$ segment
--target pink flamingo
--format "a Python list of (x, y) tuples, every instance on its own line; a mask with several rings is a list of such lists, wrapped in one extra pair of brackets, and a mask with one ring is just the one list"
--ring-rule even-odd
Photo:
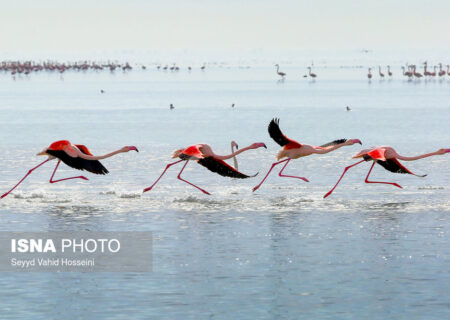
[(401, 164), (398, 160), (408, 161), (412, 161), (436, 155), (441, 155), (450, 152), (450, 149), (440, 149), (435, 152), (425, 154), (413, 157), (400, 156), (392, 147), (386, 146), (382, 146), (363, 150), (356, 154), (353, 158), (362, 158), (364, 159), (352, 165), (346, 167), (344, 171), (334, 187), (329, 192), (325, 194), (324, 198), (328, 197), (335, 189), (340, 182), (347, 171), (351, 168), (363, 162), (369, 161), (373, 161), (372, 165), (365, 179), (365, 183), (389, 184), (401, 188), (403, 188), (396, 183), (375, 181), (369, 181), (368, 179), (371, 172), (376, 163), (377, 163), (387, 170), (395, 173), (410, 174), (420, 177), (424, 177), (427, 175), (417, 175), (413, 173)]
[(371, 69), (372, 68), (368, 68), (368, 72), (367, 76), (369, 80), (372, 78)]
[(286, 73), (279, 71), (279, 66), (278, 64), (274, 65), (278, 68), (277, 69), (276, 71), (278, 75), (282, 77), (283, 80), (286, 75)]
[(390, 66), (389, 65), (387, 66), (388, 72), (389, 77), (393, 77), (391, 76), (393, 75), (390, 69)]
[(138, 152), (137, 148), (133, 146), (127, 146), (118, 150), (102, 156), (93, 156), (87, 147), (83, 145), (74, 145), (66, 140), (61, 140), (53, 143), (47, 148), (46, 148), (36, 155), (41, 156), (48, 156), (48, 159), (44, 161), (35, 167), (29, 170), (27, 174), (11, 189), (0, 197), (0, 199), (5, 197), (10, 193), (32, 173), (36, 169), (40, 167), (47, 162), (56, 158), (59, 159), (57, 163), (49, 182), (54, 183), (72, 179), (79, 179), (88, 180), (85, 176), (78, 176), (56, 180), (53, 180), (54, 176), (61, 161), (67, 165), (75, 169), (88, 171), (92, 173), (104, 175), (109, 172), (98, 160), (106, 159), (115, 155), (133, 150)]
[[(198, 144), (194, 145), (174, 151), (172, 158), (177, 158), (181, 159), (167, 165), (165, 169), (156, 181), (149, 187), (143, 190), (143, 192), (150, 191), (158, 182), (170, 167), (181, 162), (185, 161), (185, 163), (177, 177), (180, 180), (198, 189), (204, 193), (210, 195), (210, 193), (205, 190), (182, 178), (181, 174), (190, 160), (192, 160), (205, 167), (209, 170), (223, 176), (242, 179), (253, 177), (244, 174), (227, 164), (224, 160), (232, 158), (235, 160), (237, 155), (248, 150), (255, 149), (262, 147), (266, 148), (265, 143), (254, 143), (249, 146), (233, 152), (234, 145), (237, 149), (237, 144), (232, 142), (232, 153), (229, 155), (223, 156), (215, 154), (210, 146), (206, 144)], [(237, 167), (237, 162), (234, 163)]]
[(438, 72), (439, 77), (445, 76), (446, 72), (447, 71), (443, 70), (442, 65), (442, 63), (439, 63), (439, 74)]
[(385, 76), (384, 73), (381, 72), (381, 66), (379, 66), (379, 75), (383, 80)]
[[(325, 154), (347, 145), (352, 145), (356, 143), (362, 144), (360, 140), (356, 139), (341, 139), (330, 142), (319, 147), (300, 143), (294, 140), (287, 138), (281, 131), (279, 127), (279, 119), (273, 119), (268, 126), (268, 130), (270, 137), (284, 149), (278, 152), (277, 157), (278, 162), (273, 163), (263, 180), (256, 186), (252, 189), (255, 191), (262, 185), (274, 167), (279, 164), (286, 162), (282, 169), (280, 170), (279, 175), (281, 177), (295, 178), (300, 179), (306, 182), (310, 181), (303, 177), (284, 175), (282, 173), (288, 164), (292, 159), (296, 159), (314, 154)], [(285, 157), (287, 159), (280, 160)]]

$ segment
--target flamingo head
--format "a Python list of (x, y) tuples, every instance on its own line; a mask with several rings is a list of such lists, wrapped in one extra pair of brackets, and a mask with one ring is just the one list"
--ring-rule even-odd
[(255, 143), (253, 144), (255, 148), (258, 148), (263, 147), (267, 149), (267, 146), (263, 143)]
[(134, 151), (138, 152), (140, 151), (136, 148), (138, 147), (132, 146), (126, 146), (126, 149), (127, 147), (129, 151)]
[(352, 142), (355, 143), (360, 143), (358, 144), (362, 145), (362, 142), (358, 139), (352, 139)]

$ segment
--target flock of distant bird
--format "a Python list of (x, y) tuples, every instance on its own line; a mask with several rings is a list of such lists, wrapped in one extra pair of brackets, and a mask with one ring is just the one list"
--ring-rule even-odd
[(33, 72), (38, 72), (42, 71), (63, 73), (68, 70), (82, 71), (93, 70), (101, 71), (102, 70), (108, 70), (112, 72), (118, 69), (125, 71), (133, 69), (131, 65), (127, 62), (123, 63), (117, 63), (109, 62), (105, 63), (89, 62), (88, 61), (63, 63), (49, 61), (45, 62), (23, 61), (2, 61), (0, 64), (0, 71), (8, 72), (12, 75), (19, 74), (27, 75)]
[[(0, 72), (10, 73), (13, 77), (16, 75), (28, 75), (32, 73), (45, 71), (50, 72), (58, 72), (61, 74), (68, 70), (77, 71), (82, 71), (93, 70), (98, 71), (107, 70), (114, 72), (116, 69), (126, 71), (134, 69), (129, 62), (120, 63), (116, 62), (107, 62), (105, 63), (89, 61), (73, 62), (60, 62), (48, 61), (44, 62), (26, 61), (2, 61), (0, 64)], [(170, 66), (168, 65), (163, 66), (159, 64), (156, 69), (164, 71), (179, 71), (181, 68), (174, 63)], [(148, 68), (144, 65), (138, 65), (142, 70), (146, 70)], [(200, 68), (202, 71), (206, 69), (206, 64), (203, 64)], [(186, 70), (193, 70), (192, 66), (188, 66)]]
[[(414, 78), (419, 79), (425, 77), (431, 79), (437, 77), (442, 78), (446, 76), (450, 76), (450, 65), (446, 65), (447, 69), (444, 69), (442, 63), (439, 63), (438, 66), (433, 66), (433, 72), (429, 72), (427, 62), (423, 62), (423, 69), (424, 67), (423, 73), (417, 72), (417, 65), (411, 65), (407, 64), (406, 67), (402, 65), (402, 74), (410, 80)], [(379, 65), (378, 72), (380, 79), (384, 79), (385, 75), (382, 71)], [(372, 72), (372, 68), (368, 68), (368, 72), (367, 77), (369, 80), (373, 78)], [(390, 69), (390, 66), (387, 66), (387, 76), (392, 77), (393, 75)], [(439, 71), (436, 70), (439, 66)]]
[[(316, 74), (312, 72), (312, 68), (310, 67), (308, 67), (308, 73), (302, 76), (305, 78), (309, 77), (308, 76), (313, 79), (314, 79), (318, 76)], [(279, 80), (284, 80), (286, 76), (286, 73), (279, 70), (279, 64), (277, 64), (275, 65), (276, 69), (276, 73), (282, 78)]]
[[(180, 69), (180, 67), (175, 63), (173, 63), (170, 67), (167, 63), (164, 67), (160, 64), (157, 65), (157, 70), (168, 71), (179, 71)], [(206, 66), (206, 64), (203, 64), (200, 68), (201, 71), (205, 70)], [(189, 71), (191, 71), (193, 68), (190, 66), (188, 66), (187, 69)]]
[[(63, 73), (68, 70), (81, 71), (93, 70), (97, 71), (108, 70), (113, 72), (117, 69), (125, 71), (134, 69), (129, 62), (120, 63), (116, 62), (109, 62), (103, 63), (90, 61), (72, 62), (65, 63), (49, 61), (45, 62), (25, 61), (2, 61), (0, 64), (0, 72), (8, 72), (13, 76), (20, 74), (28, 75), (33, 72), (47, 71)], [(410, 80), (423, 77), (431, 79), (437, 77), (442, 78), (446, 76), (450, 76), (450, 65), (446, 65), (446, 71), (443, 67), (442, 63), (435, 65), (429, 71), (427, 62), (423, 62), (423, 73), (417, 72), (417, 66), (413, 64), (408, 64), (402, 67), (402, 74)], [(166, 71), (180, 71), (180, 67), (175, 63), (163, 65), (159, 63), (156, 67), (157, 70)], [(308, 72), (302, 76), (305, 78), (310, 78), (314, 80), (318, 77), (317, 74), (312, 72), (312, 66), (307, 67)], [(282, 82), (286, 77), (286, 73), (281, 71), (279, 64), (275, 64), (276, 70), (276, 74), (281, 77)], [(378, 66), (378, 74), (380, 79), (387, 78), (383, 72), (381, 66)], [(369, 80), (373, 78), (372, 68), (369, 66), (367, 77)], [(393, 75), (389, 65), (387, 67), (387, 75), (390, 79)], [(137, 65), (144, 71), (148, 68), (144, 65)], [(206, 64), (203, 64), (200, 68), (202, 71), (206, 69)], [(190, 65), (187, 68), (188, 71), (194, 70)]]

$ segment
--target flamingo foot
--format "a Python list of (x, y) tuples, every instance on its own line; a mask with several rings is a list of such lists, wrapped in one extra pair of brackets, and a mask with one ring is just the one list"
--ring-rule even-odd
[(251, 190), (254, 192), (259, 189), (260, 186), (256, 186)]

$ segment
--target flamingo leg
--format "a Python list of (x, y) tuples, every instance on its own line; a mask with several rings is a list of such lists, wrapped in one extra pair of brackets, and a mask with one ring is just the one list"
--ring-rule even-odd
[(295, 178), (303, 180), (306, 182), (309, 182), (309, 180), (303, 177), (293, 176), (287, 175), (283, 175), (282, 173), (285, 168), (290, 161), (292, 159), (289, 159), (280, 171), (279, 174), (280, 177), (282, 177)]
[(58, 160), (57, 164), (56, 165), (52, 175), (49, 181), (50, 183), (54, 183), (67, 180), (81, 178), (79, 179), (88, 180), (86, 177), (82, 176), (78, 176), (66, 178), (57, 180), (53, 180), (53, 178), (61, 161), (62, 160)]
[(159, 181), (168, 169), (172, 166), (185, 160), (180, 160), (175, 162), (174, 162), (167, 165), (165, 169), (157, 180), (149, 187), (144, 189), (143, 192), (146, 192), (151, 190)]
[(399, 188), (402, 188), (402, 186), (401, 186), (396, 183), (386, 182), (370, 181), (368, 179), (371, 172), (373, 168), (376, 163), (374, 160), (373, 163), (366, 177), (365, 182), (366, 183), (372, 183), (385, 184), (389, 184), (395, 186)]
[(329, 192), (324, 195), (324, 198), (327, 198), (333, 192), (340, 182), (347, 171), (349, 169), (361, 163), (366, 161), (367, 160), (362, 160), (352, 165), (348, 166), (344, 169), (344, 171), (339, 179), (335, 185)]
[(271, 167), (266, 175), (263, 179), (258, 185), (253, 188), (253, 192), (257, 190), (264, 182), (269, 175), (271, 171), (272, 171), (275, 166), (279, 164), (290, 160), (291, 159), (284, 159), (286, 160), (282, 160), (278, 162), (273, 163)]
[(179, 173), (177, 177), (179, 180), (183, 181), (192, 186), (198, 189), (204, 193), (210, 195), (210, 193), (203, 189), (193, 184), (188, 181), (183, 179), (182, 177), (181, 179), (181, 174), (187, 165), (189, 161), (188, 159), (183, 167)]
[(51, 160), (52, 159), (47, 159), (35, 167), (29, 170), (27, 174), (11, 189), (6, 193), (1, 196), (0, 199), (4, 198), (5, 197), (10, 193), (20, 184), (36, 169), (38, 168), (47, 162)]

